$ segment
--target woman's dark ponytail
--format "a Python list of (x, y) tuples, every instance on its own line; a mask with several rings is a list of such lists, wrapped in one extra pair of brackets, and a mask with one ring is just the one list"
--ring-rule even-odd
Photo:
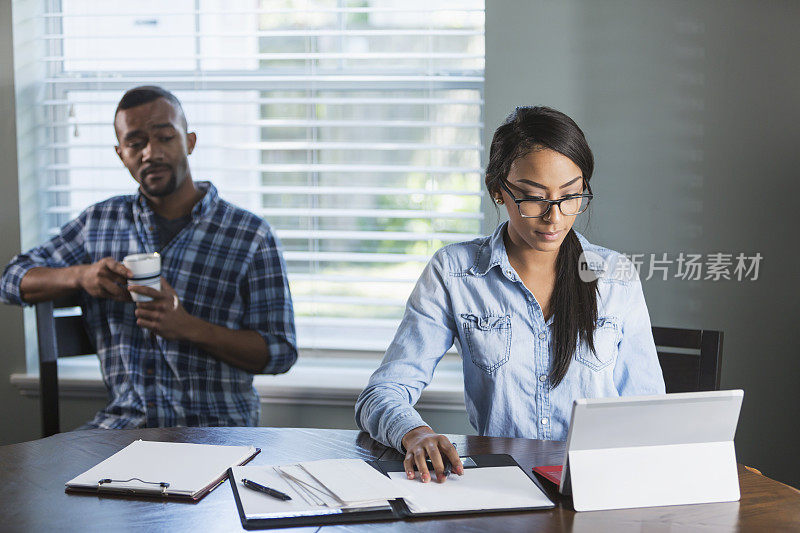
[(553, 362), (549, 378), (552, 387), (556, 387), (563, 379), (568, 369), (579, 340), (585, 342), (594, 353), (593, 333), (597, 319), (597, 279), (585, 283), (579, 275), (582, 247), (574, 230), (571, 229), (563, 241), (559, 251), (556, 263), (556, 281), (550, 305), (554, 310), (553, 325)]

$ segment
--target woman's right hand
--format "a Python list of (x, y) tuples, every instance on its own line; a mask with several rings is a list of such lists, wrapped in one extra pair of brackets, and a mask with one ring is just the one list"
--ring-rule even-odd
[(463, 475), (464, 470), (458, 454), (454, 446), (446, 436), (435, 433), (429, 426), (421, 426), (410, 431), (404, 435), (401, 442), (406, 451), (404, 466), (408, 479), (415, 479), (415, 464), (420, 475), (422, 482), (428, 482), (432, 479), (425, 460), (429, 457), (439, 482), (445, 481), (443, 456), (449, 461), (454, 474)]

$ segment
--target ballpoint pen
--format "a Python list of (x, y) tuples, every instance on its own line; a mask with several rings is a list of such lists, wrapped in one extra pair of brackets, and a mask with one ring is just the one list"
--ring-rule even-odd
[(246, 487), (252, 490), (258, 491), (278, 499), (286, 501), (291, 500), (290, 496), (284, 493), (279, 491), (262, 485), (247, 479), (242, 479), (242, 484)]
[[(443, 474), (445, 478), (449, 477), (452, 472), (452, 465), (450, 461), (446, 456), (442, 455), (443, 469)], [(431, 459), (426, 459), (426, 463), (430, 465), (428, 470), (433, 470), (433, 465)], [(452, 442), (452, 444), (455, 449), (456, 444)]]
[(444, 466), (443, 470), (443, 474), (445, 478), (449, 477), (452, 472), (452, 465), (449, 460), (450, 459), (444, 458), (443, 459)]

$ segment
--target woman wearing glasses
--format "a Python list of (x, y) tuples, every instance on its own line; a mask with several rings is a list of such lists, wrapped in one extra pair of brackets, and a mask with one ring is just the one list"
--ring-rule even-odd
[(494, 133), (485, 181), (493, 201), (507, 210), (509, 221), (500, 225), (491, 236), (444, 247), (437, 252), (426, 267), (408, 301), (404, 318), (383, 360), (356, 403), (356, 421), (377, 440), (406, 452), (405, 469), (413, 479), (415, 465), (423, 481), (431, 480), (425, 459), (429, 457), (438, 479), (443, 480), (443, 456), (452, 464), (455, 473), (464, 472), (456, 451), (447, 438), (434, 432), (413, 407), (444, 354), (455, 343), (463, 360), (466, 408), (471, 423), (481, 435), (565, 440), (574, 398), (665, 393), (641, 285), (631, 263), (618, 253), (592, 244), (572, 229), (577, 216), (586, 210), (593, 196), (589, 184), (594, 166), (592, 153), (580, 128), (567, 115), (546, 107), (518, 108)]

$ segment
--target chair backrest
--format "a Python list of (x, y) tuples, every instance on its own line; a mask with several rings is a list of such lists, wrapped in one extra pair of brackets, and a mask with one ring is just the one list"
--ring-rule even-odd
[(720, 390), (720, 385), (723, 332), (714, 330), (700, 330), (658, 327), (653, 327), (652, 331), (666, 386), (666, 393)]
[(56, 310), (80, 306), (77, 297), (60, 300), (36, 303), (36, 314), (39, 360), (41, 418), (42, 424), (42, 436), (46, 437), (60, 432), (59, 401), (57, 362), (58, 357), (65, 357), (92, 354), (96, 351), (86, 329), (83, 317), (75, 313), (67, 315), (61, 313)]

